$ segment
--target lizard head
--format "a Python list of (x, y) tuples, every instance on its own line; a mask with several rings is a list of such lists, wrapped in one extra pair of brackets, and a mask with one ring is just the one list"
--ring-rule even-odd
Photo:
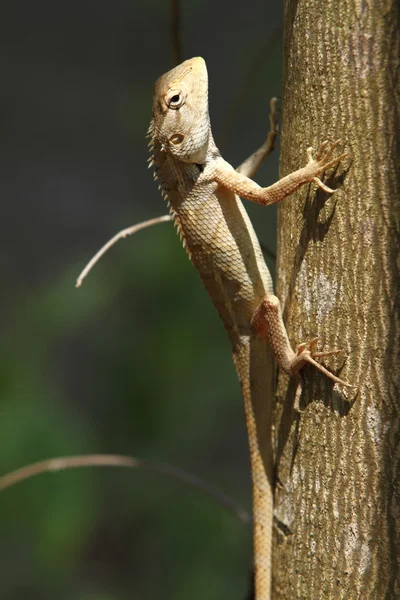
[(162, 76), (155, 83), (153, 102), (153, 136), (161, 144), (161, 148), (179, 160), (188, 163), (205, 163), (210, 133), (210, 127), (208, 109), (208, 76), (205, 62), (200, 56), (184, 62)]

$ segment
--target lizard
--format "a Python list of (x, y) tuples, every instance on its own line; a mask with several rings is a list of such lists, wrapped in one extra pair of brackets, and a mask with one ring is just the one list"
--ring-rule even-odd
[[(292, 349), (284, 323), (279, 300), (274, 294), (271, 276), (265, 263), (259, 241), (242, 202), (242, 198), (266, 205), (280, 201), (302, 186), (314, 182), (326, 192), (333, 193), (319, 178), (326, 170), (338, 164), (348, 154), (334, 155), (339, 142), (322, 142), (317, 152), (312, 148), (307, 148), (308, 164), (264, 189), (251, 179), (268, 152), (266, 143), (235, 170), (221, 155), (214, 141), (210, 123), (208, 101), (208, 75), (205, 61), (199, 56), (184, 62), (161, 76), (155, 83), (152, 110), (152, 118), (148, 132), (151, 156), (149, 161), (169, 208), (185, 249), (205, 286), (221, 318), (230, 339), (233, 357), (243, 396), (248, 436), (253, 492), (253, 527), (255, 600), (271, 600), (273, 493), (272, 402), (267, 402), (267, 390), (272, 378), (272, 356), (267, 350), (267, 339), (277, 364), (284, 372), (301, 380), (300, 373), (304, 366), (311, 363), (337, 384), (352, 387), (334, 375), (316, 360), (341, 351), (316, 352), (316, 340), (298, 346), (296, 351)], [(298, 405), (298, 393), (294, 404)]]

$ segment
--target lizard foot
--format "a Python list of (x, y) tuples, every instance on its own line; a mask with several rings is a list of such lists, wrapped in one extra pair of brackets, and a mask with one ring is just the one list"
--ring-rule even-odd
[(314, 359), (323, 358), (344, 353), (342, 349), (331, 350), (331, 351), (316, 352), (315, 349), (320, 338), (315, 338), (307, 343), (302, 343), (297, 346), (295, 355), (292, 359), (290, 367), (291, 373), (296, 376), (298, 381), (296, 389), (293, 408), (296, 412), (300, 413), (305, 412), (300, 409), (300, 399), (303, 388), (303, 380), (301, 370), (305, 365), (307, 363), (311, 364), (330, 379), (338, 384), (348, 388), (355, 388), (357, 387), (337, 377), (322, 365)]
[(324, 191), (328, 193), (334, 193), (335, 190), (331, 189), (322, 182), (318, 176), (331, 167), (337, 165), (340, 161), (348, 156), (348, 152), (345, 152), (336, 157), (332, 158), (334, 151), (341, 142), (341, 140), (337, 140), (332, 143), (330, 147), (328, 145), (329, 143), (326, 139), (320, 146), (314, 159), (313, 155), (316, 150), (312, 147), (307, 148), (308, 165), (304, 168), (309, 172), (309, 181), (313, 181)]
[[(261, 301), (254, 313), (251, 319), (251, 326), (255, 334), (264, 339), (269, 338), (273, 353), (278, 364), (285, 373), (296, 378), (301, 383), (302, 376), (301, 371), (306, 364), (311, 364), (330, 379), (336, 383), (349, 388), (357, 387), (337, 377), (316, 360), (344, 352), (338, 349), (320, 352), (316, 351), (318, 340), (317, 337), (306, 343), (302, 343), (298, 345), (296, 351), (292, 349), (282, 317), (282, 313), (279, 300), (274, 294), (267, 294)], [(298, 408), (298, 403), (300, 396), (301, 388), (296, 391), (295, 408)]]
[(357, 387), (339, 378), (328, 370), (315, 359), (318, 359), (343, 353), (342, 349), (320, 352), (316, 352), (315, 349), (318, 342), (319, 338), (315, 338), (307, 343), (302, 343), (298, 345), (290, 364), (290, 373), (296, 376), (306, 363), (312, 364), (312, 365), (334, 382), (346, 387), (352, 388)]

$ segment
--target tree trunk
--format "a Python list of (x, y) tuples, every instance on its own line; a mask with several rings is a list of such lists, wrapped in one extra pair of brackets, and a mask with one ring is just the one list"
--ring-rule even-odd
[(310, 366), (304, 370), (305, 388), (300, 404), (304, 411), (300, 416), (292, 411), (294, 387), (283, 374), (279, 378), (276, 418), (276, 470), (274, 580), (274, 600), (373, 599), (379, 600), (400, 598), (400, 365), (399, 140), (399, 7), (396, 0), (285, 0), (285, 72), (284, 76), (281, 171), (282, 176), (304, 164), (307, 146), (317, 147), (324, 140), (341, 138), (352, 159), (345, 159), (327, 184), (339, 190), (331, 197), (312, 186), (284, 202), (279, 211), (278, 246), (278, 294), (283, 304), (290, 338), (294, 345), (320, 335), (322, 349), (344, 348), (347, 357), (327, 358), (322, 361), (342, 378), (358, 386), (354, 393), (332, 383)]

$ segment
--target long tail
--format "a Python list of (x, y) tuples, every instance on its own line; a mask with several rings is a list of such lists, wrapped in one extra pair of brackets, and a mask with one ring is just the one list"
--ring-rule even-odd
[(272, 428), (273, 394), (273, 360), (269, 349), (264, 341), (254, 338), (246, 338), (241, 340), (241, 344), (234, 348), (233, 357), (242, 388), (248, 435), (253, 487), (253, 528), (255, 583), (255, 600), (271, 600), (272, 539), (273, 511), (273, 490), (272, 486), (273, 476)]

